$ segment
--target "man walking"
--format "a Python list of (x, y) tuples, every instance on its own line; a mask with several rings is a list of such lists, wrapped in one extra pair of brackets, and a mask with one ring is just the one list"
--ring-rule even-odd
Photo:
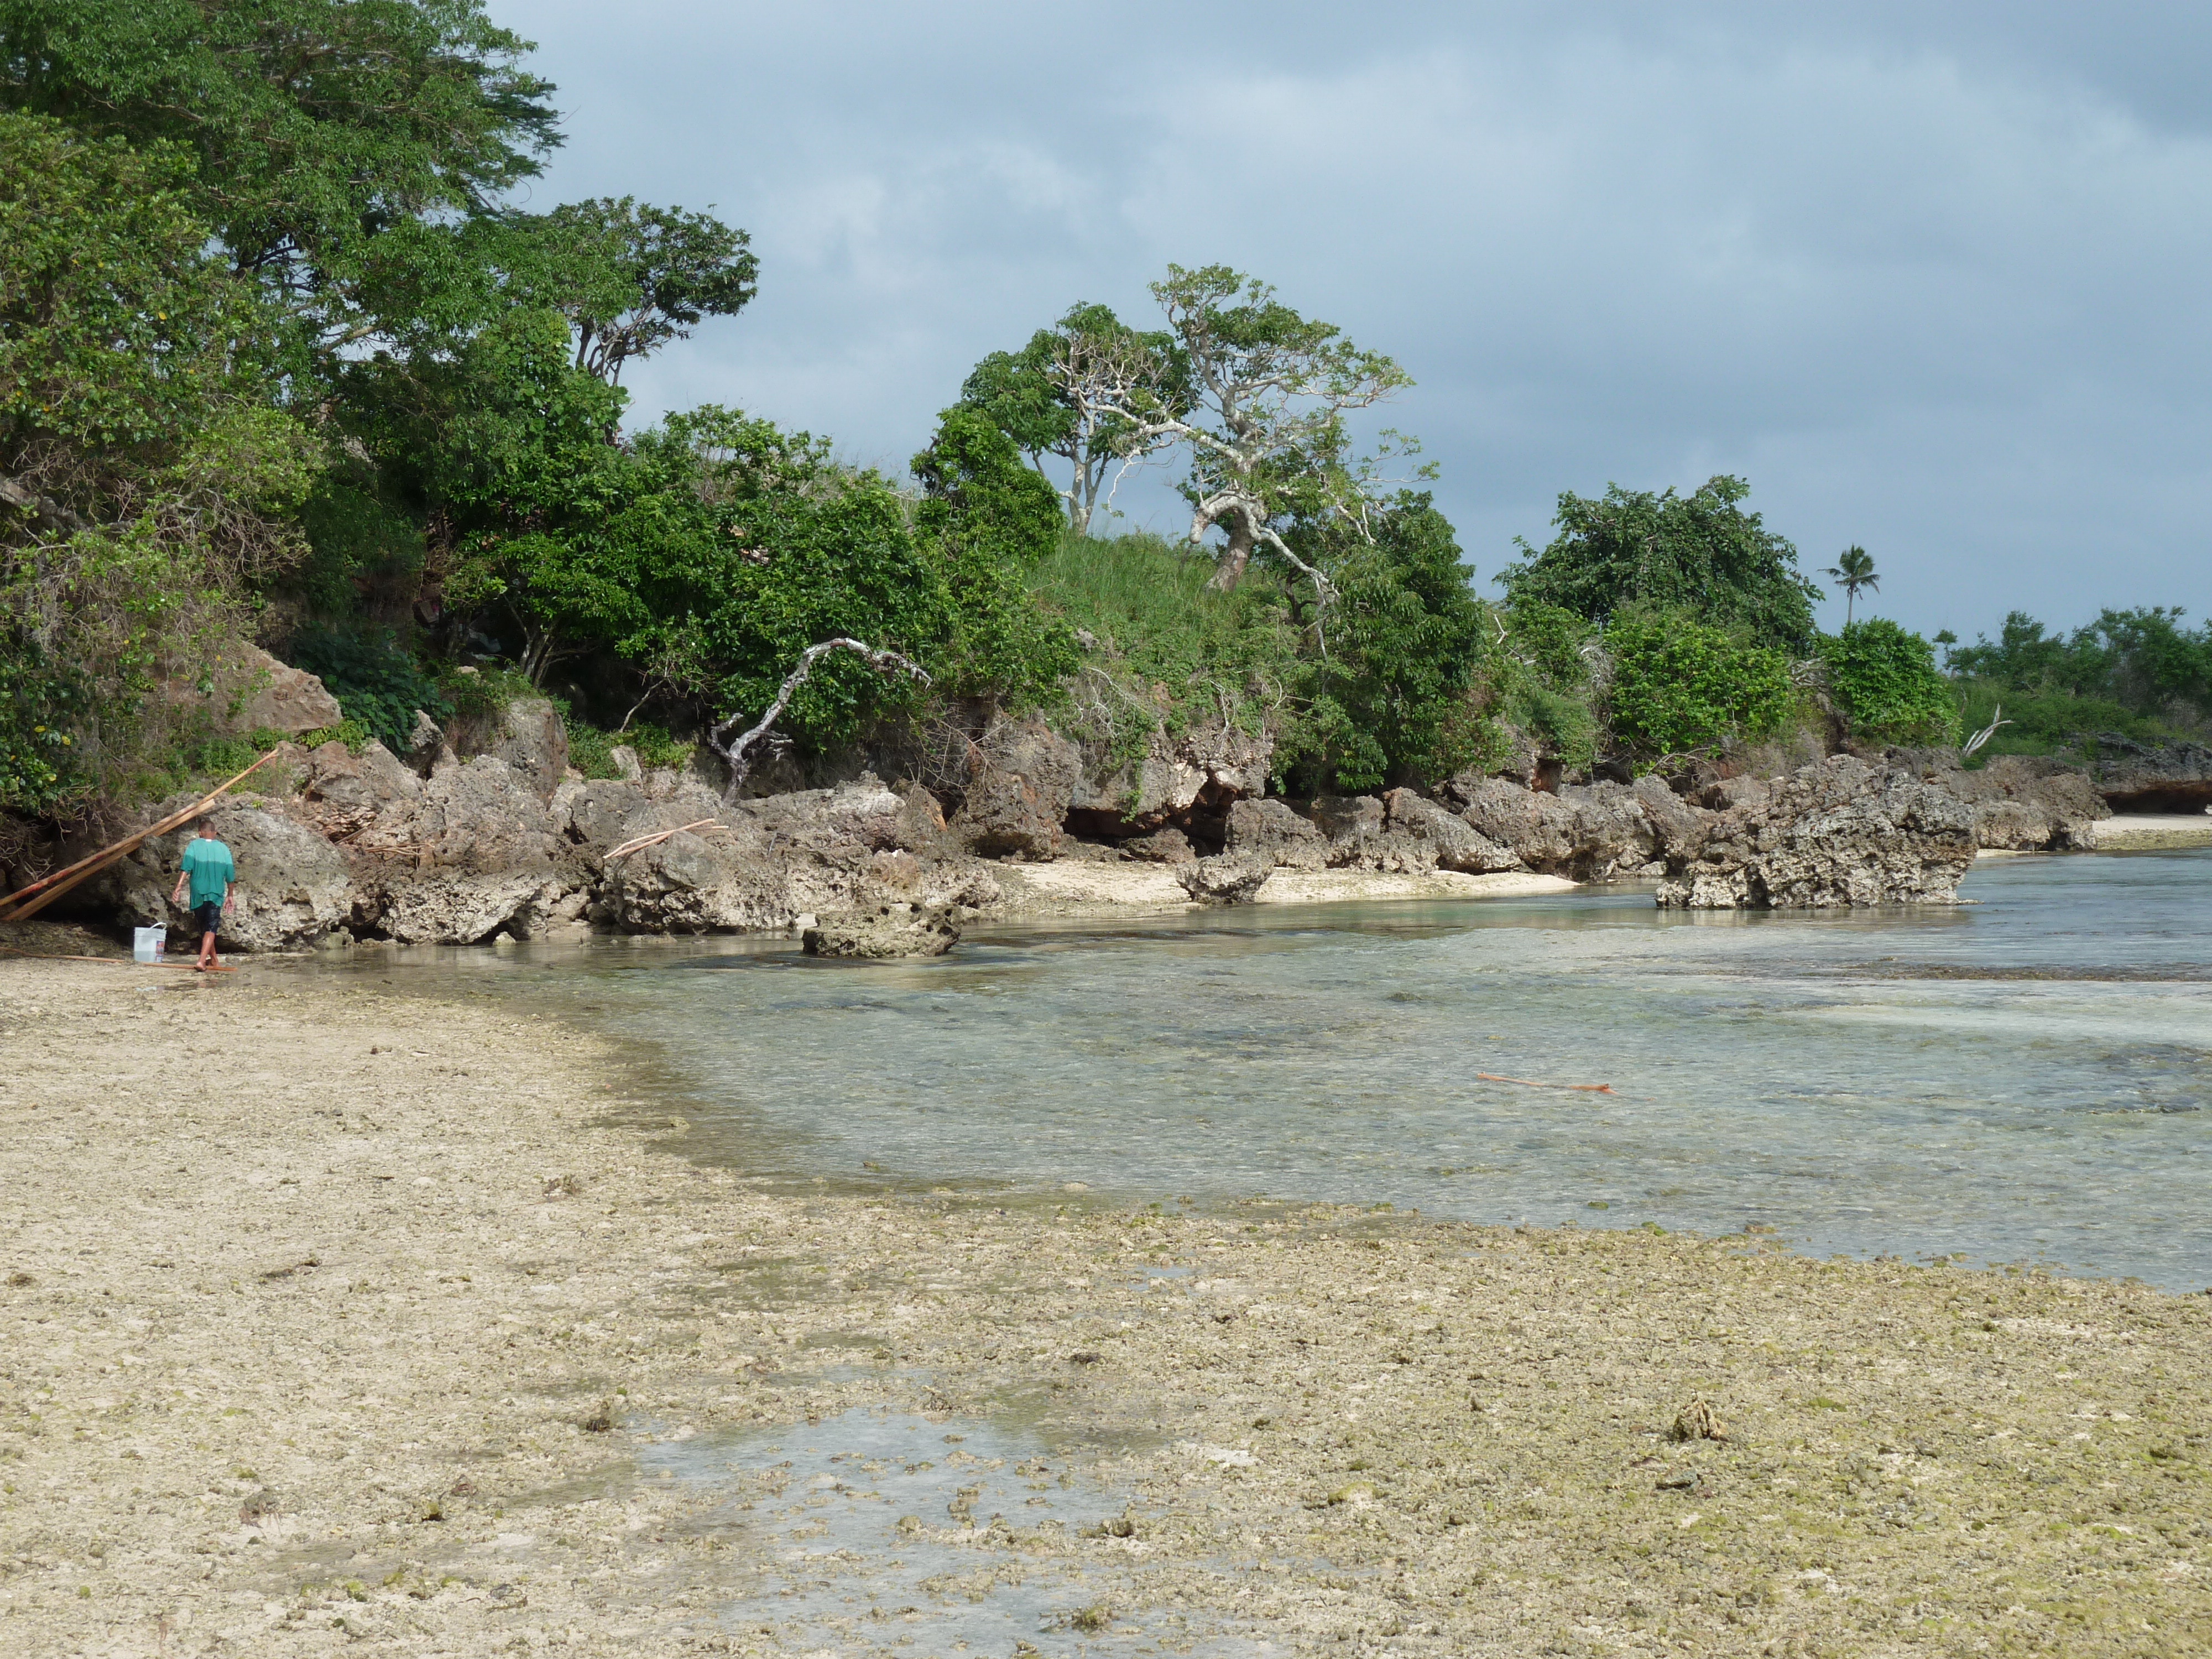
[(172, 897), (172, 903), (184, 903), (189, 888), (190, 905), (198, 921), (202, 933), (197, 968), (203, 972), (218, 969), (216, 952), (218, 930), (222, 916), (228, 908), (236, 872), (231, 851), (215, 834), (210, 820), (204, 816), (194, 823), (195, 837), (185, 849), (179, 877)]

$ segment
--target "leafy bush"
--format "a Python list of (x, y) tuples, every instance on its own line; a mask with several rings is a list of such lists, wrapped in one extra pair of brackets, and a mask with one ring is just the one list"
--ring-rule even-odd
[(1870, 618), (1850, 623), (1837, 636), (1823, 636), (1818, 646), (1835, 700), (1855, 737), (1869, 743), (1953, 744), (1959, 740), (1959, 702), (1954, 689), (1936, 667), (1930, 643), (1887, 618)]
[(2006, 722), (1978, 754), (1977, 759), (2007, 754), (2057, 756), (2079, 760), (2094, 753), (2098, 737), (2107, 732), (2144, 744), (2166, 742), (2180, 734), (2165, 722), (2109, 700), (2076, 696), (2064, 692), (2021, 693), (1987, 680), (1956, 682), (1963, 708), (1960, 729), (1968, 733), (1978, 732), (2000, 716)]
[(1446, 777), (1468, 765), (1489, 746), (1492, 730), (1474, 696), (1475, 673), (1486, 649), (1484, 609), (1469, 591), (1469, 574), (1449, 524), (1425, 492), (1406, 492), (1367, 519), (1364, 536), (1336, 521), (1331, 533), (1302, 537), (1304, 557), (1327, 569), (1337, 591), (1336, 601), (1323, 613), (1302, 599), (1297, 608), (1311, 624), (1310, 645), (1300, 664), (1276, 759), (1278, 775), (1294, 788), (1350, 792)]
[(672, 737), (665, 728), (649, 722), (637, 722), (624, 732), (608, 732), (580, 722), (565, 721), (569, 745), (570, 763), (588, 779), (611, 780), (623, 775), (611, 757), (614, 748), (627, 745), (636, 753), (641, 769), (648, 771), (663, 769), (678, 769), (689, 764), (696, 746), (694, 743)]
[[(2008, 614), (1996, 642), (1980, 636), (1973, 645), (1949, 650), (1946, 665), (1953, 673), (2001, 689), (2016, 697), (2082, 699), (2117, 706), (2136, 714), (2197, 725), (2212, 717), (2212, 627), (2184, 628), (2179, 606), (2105, 611), (2095, 621), (2066, 635), (2047, 633), (2043, 624), (2019, 611)], [(2118, 723), (2107, 720), (2105, 729), (2120, 729)], [(2094, 722), (2085, 719), (2076, 722), (2076, 730)]]
[(1607, 701), (1613, 734), (1632, 753), (1646, 759), (1709, 749), (1731, 736), (1765, 737), (1781, 728), (1796, 704), (1784, 653), (1747, 642), (1738, 635), (1680, 611), (1637, 611), (1616, 617), (1603, 635), (1613, 671)]
[(292, 641), (289, 652), (293, 664), (318, 676), (338, 702), (347, 720), (357, 723), (395, 753), (404, 753), (410, 747), (416, 713), (419, 710), (442, 723), (452, 716), (452, 703), (440, 683), (427, 673), (390, 630), (350, 630), (320, 626), (301, 631)]
[(1741, 629), (1755, 642), (1802, 652), (1814, 635), (1812, 605), (1819, 590), (1797, 571), (1796, 550), (1788, 540), (1765, 529), (1759, 514), (1740, 509), (1750, 487), (1741, 478), (1721, 475), (1684, 498), (1670, 489), (1657, 495), (1610, 487), (1601, 500), (1561, 494), (1554, 522), (1559, 533), (1540, 552), (1522, 540), (1525, 560), (1508, 567), (1499, 577), (1516, 608), (1532, 601), (1560, 607), (1601, 626), (1626, 608), (1689, 609), (1707, 622)]
[(48, 811), (80, 790), (84, 784), (84, 770), (75, 728), (88, 697), (82, 678), (62, 665), (49, 664), (26, 630), (10, 629), (13, 637), (0, 646), (0, 806), (27, 814)]

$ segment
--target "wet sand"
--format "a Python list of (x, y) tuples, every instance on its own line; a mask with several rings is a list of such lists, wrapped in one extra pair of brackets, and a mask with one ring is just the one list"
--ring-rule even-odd
[[(4, 960), (0, 973), (0, 1651), (29, 1655), (953, 1652), (939, 1616), (1029, 1587), (1054, 1610), (1020, 1639), (1037, 1652), (2201, 1654), (2212, 1635), (2212, 1298), (2019, 1273), (1804, 1260), (1762, 1238), (1484, 1229), (1329, 1206), (1167, 1213), (1079, 1192), (1011, 1197), (774, 1188), (686, 1160), (683, 1119), (633, 1087), (658, 1059), (483, 1001), (414, 997), (404, 976), (258, 963), (218, 982), (173, 969)], [(785, 1488), (805, 1448), (758, 1438), (780, 1426), (829, 1434), (848, 1412), (877, 1413), (940, 1448), (908, 1468), (992, 1464), (947, 1437), (1000, 1424), (1044, 1450), (969, 1496), (902, 1509), (894, 1536), (970, 1566), (892, 1597), (890, 1565), (787, 1525), (776, 1502), (889, 1513), (901, 1488), (881, 1457)], [(1070, 1493), (1109, 1522), (1063, 1525), (1050, 1506)], [(800, 1620), (797, 1585), (829, 1588)]]

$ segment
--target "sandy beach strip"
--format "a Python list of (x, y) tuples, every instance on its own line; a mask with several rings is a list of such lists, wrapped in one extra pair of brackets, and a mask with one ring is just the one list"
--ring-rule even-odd
[(2095, 822), (2090, 827), (2094, 847), (2101, 851), (2164, 850), (2212, 846), (2212, 814), (2123, 814)]
[[(995, 872), (1008, 894), (1008, 914), (1021, 918), (1172, 913), (1195, 908), (1169, 865), (1066, 860), (1042, 864), (1005, 865)], [(1270, 904), (1509, 897), (1572, 890), (1577, 884), (1563, 878), (1524, 872), (1472, 875), (1441, 870), (1412, 874), (1349, 870), (1308, 872), (1279, 869), (1260, 887), (1254, 902)]]
[[(83, 963), (0, 961), (0, 1651), (23, 1656), (934, 1653), (935, 1617), (1024, 1592), (1044, 1598), (1024, 1645), (1053, 1655), (1114, 1639), (1323, 1654), (2198, 1654), (2212, 1649), (2212, 1300), (2028, 1273), (1806, 1260), (1759, 1237), (1477, 1228), (1335, 1206), (1113, 1205), (1098, 1194), (796, 1189), (694, 1164), (660, 1055), (532, 1018), (512, 999), (410, 995), (404, 973), (254, 963), (232, 979)], [(994, 1474), (1036, 1494), (987, 1513), (960, 1496), (897, 1516), (901, 1546), (963, 1565), (894, 1600), (889, 1565), (770, 1522), (775, 1502), (881, 1510), (899, 1471), (804, 1478), (805, 1432), (857, 1410), (918, 1425), (943, 1474), (981, 1425), (1011, 1424), (1046, 1451)], [(1049, 1518), (1066, 1493), (1117, 1517), (1082, 1528)], [(713, 1479), (672, 1471), (689, 1448), (721, 1448)]]

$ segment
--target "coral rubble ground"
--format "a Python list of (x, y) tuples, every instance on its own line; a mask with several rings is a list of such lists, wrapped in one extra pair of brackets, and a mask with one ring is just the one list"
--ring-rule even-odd
[[(684, 1111), (648, 1089), (652, 1058), (470, 998), (427, 1002), (368, 975), (258, 967), (222, 982), (149, 967), (19, 961), (1, 963), (0, 1650), (27, 1655), (645, 1653), (935, 1651), (933, 1617), (1027, 1589), (1047, 1606), (1024, 1645), (1069, 1654), (1119, 1640), (1324, 1653), (2198, 1654), (2212, 1644), (2212, 1298), (2031, 1273), (1802, 1259), (1770, 1240), (1468, 1227), (1334, 1207), (1130, 1210), (1093, 1194), (793, 1189), (686, 1159)], [(900, 1515), (896, 1538), (955, 1563), (921, 1591), (895, 1590), (889, 1564), (782, 1531), (769, 1513), (791, 1470), (744, 1437), (861, 1409), (944, 1429), (939, 1462), (994, 1464), (951, 1443), (961, 1425), (1018, 1420), (1042, 1450), (1016, 1471), (1040, 1496), (1077, 1488), (1111, 1520), (1079, 1526), (962, 1495)], [(893, 1504), (881, 1460), (842, 1464), (791, 1503)], [(690, 1444), (732, 1448), (676, 1479), (666, 1455)]]

